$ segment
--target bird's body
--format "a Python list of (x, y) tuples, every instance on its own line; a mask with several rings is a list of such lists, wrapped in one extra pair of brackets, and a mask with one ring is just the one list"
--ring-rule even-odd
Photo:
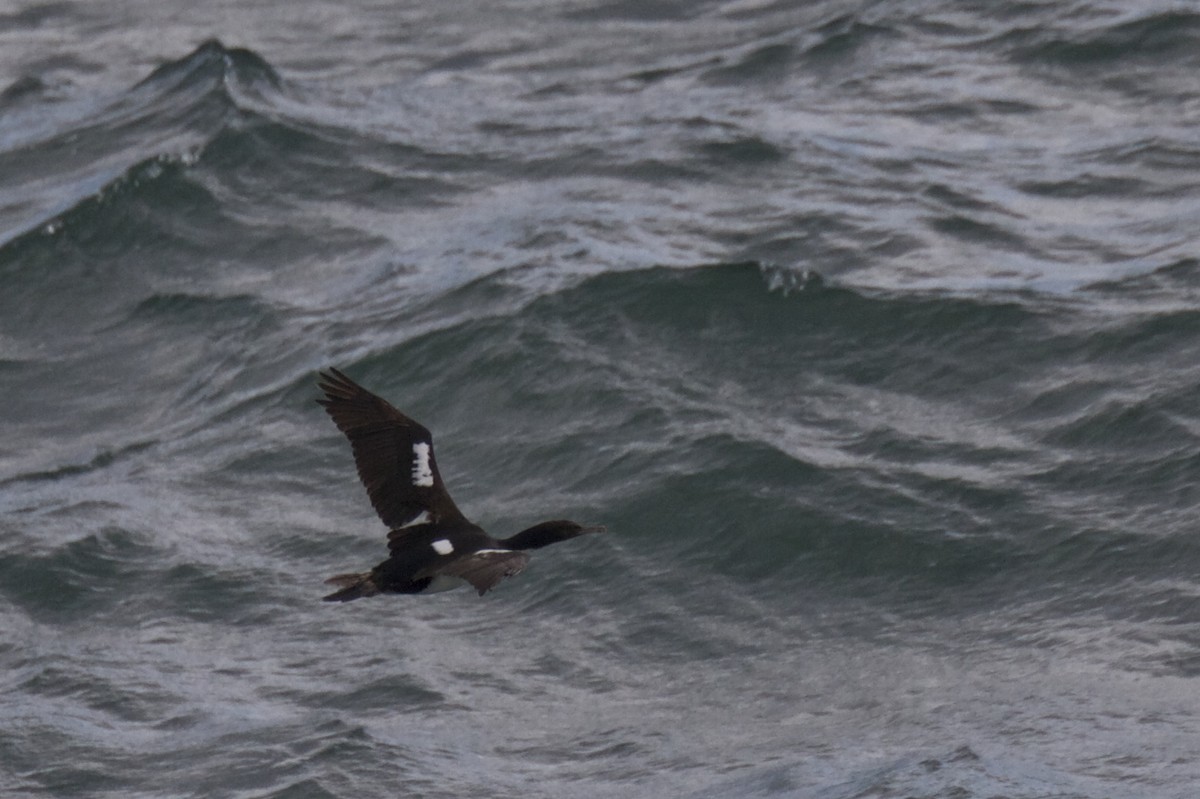
[(340, 589), (324, 598), (328, 601), (345, 601), (383, 593), (431, 593), (469, 583), (482, 595), (504, 578), (521, 572), (529, 561), (526, 551), (592, 532), (603, 532), (603, 527), (586, 527), (564, 520), (544, 522), (503, 540), (494, 539), (460, 513), (442, 482), (434, 456), (430, 431), (333, 368), (318, 383), (326, 397), (317, 400), (351, 442), (359, 475), (378, 514), (388, 528), (389, 557), (369, 572), (337, 575), (327, 581)]

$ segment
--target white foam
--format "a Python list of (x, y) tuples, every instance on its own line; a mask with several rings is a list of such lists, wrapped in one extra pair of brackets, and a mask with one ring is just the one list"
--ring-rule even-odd
[(426, 442), (417, 442), (413, 444), (414, 461), (412, 471), (412, 478), (414, 486), (430, 487), (434, 485), (434, 479), (430, 464), (430, 445)]

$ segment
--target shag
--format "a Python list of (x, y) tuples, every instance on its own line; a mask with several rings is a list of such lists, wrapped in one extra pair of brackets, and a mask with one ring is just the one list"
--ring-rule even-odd
[(336, 575), (325, 581), (340, 589), (324, 597), (325, 601), (347, 601), (383, 593), (428, 593), (454, 588), (469, 582), (481, 596), (503, 579), (520, 573), (529, 562), (527, 551), (589, 533), (605, 532), (602, 526), (583, 526), (568, 520), (545, 521), (505, 539), (495, 539), (464, 517), (453, 502), (439, 474), (429, 430), (332, 367), (317, 384), (326, 396), (317, 400), (350, 441), (359, 476), (379, 517), (388, 527), (389, 557), (369, 572)]

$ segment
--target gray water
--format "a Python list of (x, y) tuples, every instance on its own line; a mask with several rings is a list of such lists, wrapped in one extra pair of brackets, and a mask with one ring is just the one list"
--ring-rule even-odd
[[(981, 799), (1194, 797), (1200, 780), (1200, 541), (1200, 319), (1198, 89), (1200, 14), (1180, 3), (750, 2), (368, 4), (0, 4), (0, 795), (72, 797), (744, 797)], [(500, 537), (549, 517), (605, 524), (610, 532), (536, 552), (528, 570), (482, 598), (469, 591), (322, 604), (325, 577), (381, 561), (386, 536), (356, 479), (349, 446), (314, 402), (316, 370), (336, 365), (431, 428), (449, 490), (466, 515)]]

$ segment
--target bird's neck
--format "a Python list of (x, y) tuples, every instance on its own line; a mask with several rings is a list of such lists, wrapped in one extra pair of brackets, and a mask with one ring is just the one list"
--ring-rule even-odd
[(508, 549), (521, 550), (537, 549), (577, 536), (578, 532), (547, 523), (542, 523), (522, 531), (506, 539), (502, 542)]

